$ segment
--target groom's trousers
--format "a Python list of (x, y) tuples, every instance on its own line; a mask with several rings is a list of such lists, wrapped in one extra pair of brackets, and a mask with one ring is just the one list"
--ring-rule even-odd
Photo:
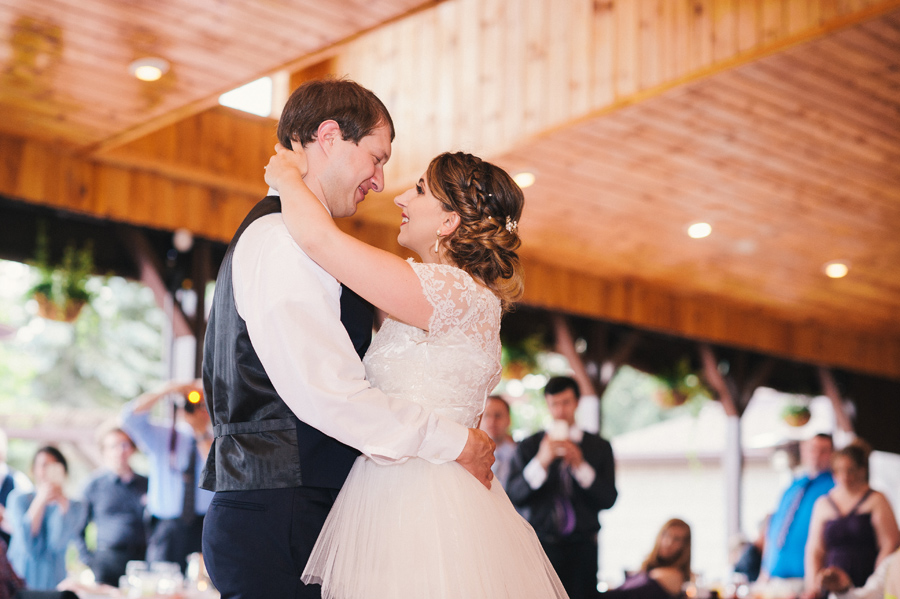
[(336, 489), (298, 487), (281, 489), (216, 492), (206, 516), (203, 537), (203, 554), (210, 577), (223, 599), (320, 599), (320, 585), (303, 585), (300, 577), (320, 531), (338, 493)]

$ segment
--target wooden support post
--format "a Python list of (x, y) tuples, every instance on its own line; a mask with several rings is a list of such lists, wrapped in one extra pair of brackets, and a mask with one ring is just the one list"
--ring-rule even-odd
[(207, 283), (211, 280), (212, 276), (211, 250), (209, 242), (204, 240), (195, 240), (194, 244), (192, 266), (192, 276), (193, 286), (196, 296), (196, 308), (190, 324), (196, 340), (195, 361), (195, 377), (200, 378), (202, 373), (203, 348), (207, 323), (205, 306), (206, 300), (205, 292)]
[[(592, 377), (588, 372), (583, 359), (576, 350), (571, 328), (565, 316), (558, 313), (552, 313), (551, 320), (555, 335), (557, 352), (566, 357), (573, 370), (573, 377), (578, 383), (583, 395), (592, 395), (601, 398), (616, 372), (628, 359), (640, 341), (641, 335), (634, 331), (628, 332), (616, 348), (610, 348), (608, 342), (608, 326), (604, 323), (596, 323), (588, 348), (588, 353), (598, 366), (596, 376)], [(599, 411), (597, 427), (599, 432)]]
[(774, 366), (774, 361), (767, 358), (748, 371), (748, 356), (744, 354), (739, 355), (737, 367), (724, 376), (718, 368), (718, 361), (712, 348), (707, 344), (699, 344), (699, 350), (704, 378), (716, 393), (727, 415), (725, 442), (722, 459), (726, 500), (726, 526), (729, 541), (741, 532), (741, 516), (742, 510), (741, 499), (743, 464), (743, 455), (741, 429), (741, 418), (757, 388), (762, 385), (769, 376)]
[(820, 366), (817, 370), (823, 394), (831, 400), (832, 405), (835, 416), (835, 422), (838, 429), (845, 433), (854, 433), (854, 427), (843, 405), (843, 399), (832, 373), (830, 369)]
[(132, 227), (119, 227), (119, 238), (128, 250), (139, 269), (140, 280), (152, 290), (157, 304), (162, 309), (168, 311), (167, 304), (171, 303), (171, 313), (173, 332), (175, 337), (194, 334), (185, 315), (172, 296), (163, 278), (162, 264), (153, 251), (151, 245), (144, 234), (139, 230)]

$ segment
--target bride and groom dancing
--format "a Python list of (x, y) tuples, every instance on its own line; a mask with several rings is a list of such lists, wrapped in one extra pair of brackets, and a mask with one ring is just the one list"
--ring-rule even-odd
[[(279, 121), (277, 153), (267, 165), (266, 182), (279, 191), (256, 204), (239, 228), (222, 262), (205, 342), (203, 380), (216, 438), (200, 486), (216, 491), (204, 523), (203, 554), (212, 579), (224, 598), (324, 597), (337, 599), (542, 598), (566, 596), (531, 527), (516, 512), (499, 484), (490, 485), (493, 444), (476, 426), (487, 396), (500, 379), (500, 319), (503, 309), (522, 294), (517, 227), (524, 195), (505, 171), (466, 153), (444, 154), (433, 159), (416, 186), (394, 199), (402, 212), (398, 242), (419, 255), (421, 262), (406, 261), (340, 232), (331, 217), (351, 216), (370, 189), (380, 192), (395, 130), (387, 109), (372, 92), (348, 80), (307, 81), (292, 94)], [(373, 340), (371, 303), (388, 315)]]

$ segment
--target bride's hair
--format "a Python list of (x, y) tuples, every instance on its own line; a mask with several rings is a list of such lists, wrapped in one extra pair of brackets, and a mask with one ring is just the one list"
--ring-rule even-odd
[(445, 210), (454, 212), (460, 216), (460, 223), (454, 233), (440, 239), (448, 256), (457, 266), (482, 282), (498, 295), (505, 310), (523, 295), (522, 271), (516, 250), (521, 244), (518, 234), (518, 225), (524, 202), (522, 190), (504, 170), (471, 154), (458, 152), (441, 154), (432, 160), (426, 172), (428, 186)]

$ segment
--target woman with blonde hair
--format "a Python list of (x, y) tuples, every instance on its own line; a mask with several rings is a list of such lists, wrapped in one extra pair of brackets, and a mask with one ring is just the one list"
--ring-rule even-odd
[[(344, 234), (303, 180), (307, 167), (304, 151), (278, 147), (267, 168), (266, 182), (280, 192), (284, 224), (301, 249), (323, 269), (388, 315), (364, 358), (368, 381), (392, 397), (407, 399), (469, 427), (476, 426), (489, 394), (500, 379), (500, 316), (522, 293), (518, 227), (524, 201), (522, 191), (505, 171), (468, 153), (445, 153), (433, 159), (416, 185), (393, 200), (401, 210), (398, 243), (419, 255), (421, 262), (407, 261)], [(320, 583), (326, 599), (486, 598), (549, 599), (567, 596), (533, 530), (516, 512), (499, 483), (487, 489), (457, 463), (435, 464), (418, 458), (383, 466), (367, 457), (358, 457), (319, 536), (301, 579), (308, 584)], [(359, 192), (344, 200), (359, 202), (364, 194)], [(330, 152), (330, 139), (317, 140)], [(371, 156), (376, 165), (387, 156)]]
[(691, 528), (685, 521), (673, 517), (664, 524), (657, 535), (653, 548), (643, 562), (639, 571), (628, 575), (624, 583), (617, 588), (602, 594), (605, 599), (669, 599), (680, 595), (684, 584), (691, 579)]

